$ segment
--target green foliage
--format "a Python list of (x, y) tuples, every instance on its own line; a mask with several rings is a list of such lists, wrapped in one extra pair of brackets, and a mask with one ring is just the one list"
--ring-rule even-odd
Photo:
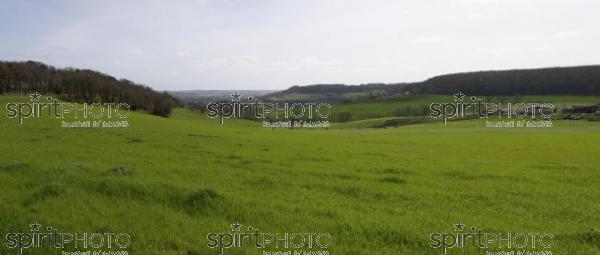
[(36, 92), (46, 95), (54, 95), (63, 100), (85, 103), (128, 103), (133, 110), (144, 110), (163, 117), (169, 117), (171, 109), (178, 105), (178, 100), (166, 93), (159, 93), (148, 87), (124, 79), (118, 80), (111, 76), (96, 71), (67, 68), (68, 69), (60, 69), (37, 62), (30, 61), (24, 62), (6, 62), (0, 61), (0, 94), (10, 93), (15, 94), (26, 94)]

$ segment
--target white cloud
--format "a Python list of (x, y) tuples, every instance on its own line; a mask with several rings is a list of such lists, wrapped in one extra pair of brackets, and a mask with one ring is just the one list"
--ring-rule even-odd
[(581, 30), (573, 30), (569, 31), (562, 31), (554, 33), (553, 36), (558, 37), (575, 37), (579, 36), (583, 34), (583, 31)]
[(539, 40), (544, 38), (544, 36), (535, 34), (530, 34), (532, 35), (520, 35), (509, 37), (508, 39), (512, 41), (532, 41)]
[(448, 42), (449, 40), (447, 37), (443, 36), (431, 36), (427, 37), (421, 37), (417, 38), (412, 42), (419, 44), (435, 44)]
[(314, 56), (309, 56), (301, 59), (300, 61), (304, 66), (313, 67), (317, 67), (330, 66), (339, 65), (339, 62), (335, 60), (329, 59), (322, 59), (318, 57)]
[(502, 2), (501, 0), (461, 0), (462, 3), (468, 5), (477, 4), (481, 4), (485, 5), (490, 4), (498, 4)]
[(174, 54), (179, 58), (183, 58), (186, 57), (190, 55), (190, 53), (186, 51), (179, 51)]
[(509, 47), (497, 47), (495, 48), (478, 48), (477, 51), (487, 54), (496, 56), (500, 56), (509, 54), (514, 52), (515, 51), (513, 48)]
[(541, 45), (533, 49), (536, 51), (544, 52), (546, 51), (550, 51), (554, 49), (554, 47), (549, 45)]

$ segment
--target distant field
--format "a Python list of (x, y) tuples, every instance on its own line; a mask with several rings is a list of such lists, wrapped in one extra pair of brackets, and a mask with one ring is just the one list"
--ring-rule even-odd
[[(28, 231), (30, 223), (37, 222), (71, 232), (128, 232), (134, 237), (130, 254), (219, 254), (216, 250), (207, 248), (206, 233), (230, 231), (230, 224), (237, 222), (271, 232), (328, 232), (335, 238), (329, 254), (441, 254), (440, 250), (429, 248), (431, 232), (452, 231), (452, 224), (461, 223), (491, 231), (520, 232), (549, 232), (557, 236), (553, 254), (600, 255), (600, 123), (584, 121), (558, 121), (553, 129), (486, 129), (477, 121), (420, 124), (388, 129), (264, 129), (256, 122), (228, 119), (223, 126), (199, 113), (178, 109), (170, 119), (135, 112), (128, 119), (132, 127), (107, 129), (61, 129), (56, 119), (29, 119), (20, 128), (14, 120), (7, 120), (2, 107), (0, 126), (0, 228), (3, 232)], [(370, 118), (372, 113), (400, 106), (429, 103), (432, 97), (335, 106), (336, 110), (352, 110), (358, 118)], [(225, 254), (260, 254), (256, 248), (232, 249), (225, 250)], [(448, 254), (482, 254), (479, 249), (450, 250)], [(32, 249), (26, 254), (57, 254), (56, 250)], [(14, 250), (1, 246), (0, 254), (14, 254)], [(0, 98), (0, 106), (17, 99)]]
[(418, 124), (430, 122), (439, 122), (439, 121), (425, 117), (384, 117), (386, 118), (381, 118), (358, 120), (352, 121), (345, 123), (332, 123), (331, 126), (333, 128), (347, 128), (352, 129), (375, 128), (382, 128), (395, 127), (414, 124)]
[(182, 90), (178, 91), (169, 91), (168, 93), (174, 96), (181, 98), (226, 98), (226, 99), (230, 98), (230, 95), (236, 93), (236, 92), (245, 96), (262, 96), (271, 93), (278, 92), (275, 90)]
[[(347, 112), (351, 113), (351, 120), (359, 120), (383, 118), (404, 116), (409, 115), (427, 115), (429, 104), (436, 102), (450, 102), (454, 101), (453, 96), (441, 95), (422, 95), (420, 96), (413, 96), (397, 98), (378, 99), (364, 102), (356, 102), (335, 104), (333, 108), (334, 115), (339, 116), (342, 112)], [(591, 105), (600, 104), (600, 97), (596, 96), (488, 96), (487, 99), (494, 102), (545, 102), (554, 103), (558, 109), (575, 105)], [(469, 101), (468, 96), (465, 100)]]
[[(363, 102), (358, 102), (335, 104), (333, 108), (334, 114), (336, 116), (343, 112), (347, 112), (351, 113), (351, 120), (358, 120), (389, 117), (394, 117), (394, 111), (399, 110), (406, 111), (407, 107), (414, 112), (414, 111), (427, 109), (432, 102), (447, 102), (454, 99), (452, 96), (435, 95), (425, 95), (421, 96), (414, 96), (398, 98), (393, 98), (374, 100)], [(421, 115), (427, 115), (425, 113)]]
[(530, 101), (551, 102), (556, 103), (557, 107), (561, 108), (565, 106), (570, 107), (574, 105), (593, 105), (600, 104), (600, 96), (523, 96), (524, 100)]

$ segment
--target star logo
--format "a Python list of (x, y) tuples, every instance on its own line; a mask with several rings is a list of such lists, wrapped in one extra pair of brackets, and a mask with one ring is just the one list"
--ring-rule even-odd
[(30, 94), (30, 97), (31, 101), (39, 101), (39, 100), (41, 96), (42, 95), (37, 92), (32, 93), (34, 94)]
[(463, 101), (465, 96), (466, 95), (461, 92), (457, 92), (459, 93), (454, 94), (455, 101)]
[(39, 224), (36, 222), (32, 224), (30, 224), (31, 230), (31, 231), (35, 231), (36, 232), (40, 230), (41, 224)]
[(241, 94), (240, 94), (237, 92), (235, 92), (235, 93), (231, 95), (232, 99), (232, 101), (240, 101), (241, 99)]
[(231, 224), (232, 231), (240, 231), (242, 226), (242, 225), (236, 222), (235, 224)]
[(458, 231), (463, 231), (463, 230), (465, 226), (464, 224), (460, 223), (456, 224), (454, 224), (455, 230)]

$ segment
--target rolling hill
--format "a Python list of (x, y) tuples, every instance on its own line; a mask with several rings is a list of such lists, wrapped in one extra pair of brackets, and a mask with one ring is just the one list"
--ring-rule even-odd
[(459, 91), (469, 95), (600, 95), (600, 64), (590, 66), (560, 67), (533, 69), (523, 69), (492, 71), (486, 71), (459, 73), (436, 76), (421, 82), (411, 83), (351, 85), (336, 84), (326, 85), (321, 84), (304, 86), (294, 86), (288, 89), (269, 95), (274, 100), (312, 97), (318, 100), (348, 101), (353, 99), (364, 100), (387, 97), (399, 97), (408, 95), (437, 94), (451, 95)]
[(27, 94), (37, 92), (47, 95), (54, 95), (64, 100), (81, 103), (127, 103), (134, 110), (143, 110), (159, 116), (168, 117), (172, 109), (179, 104), (178, 100), (165, 92), (158, 92), (146, 86), (124, 79), (117, 79), (109, 75), (92, 70), (71, 68), (58, 68), (38, 62), (31, 61), (21, 62), (8, 62), (0, 61), (0, 94)]

